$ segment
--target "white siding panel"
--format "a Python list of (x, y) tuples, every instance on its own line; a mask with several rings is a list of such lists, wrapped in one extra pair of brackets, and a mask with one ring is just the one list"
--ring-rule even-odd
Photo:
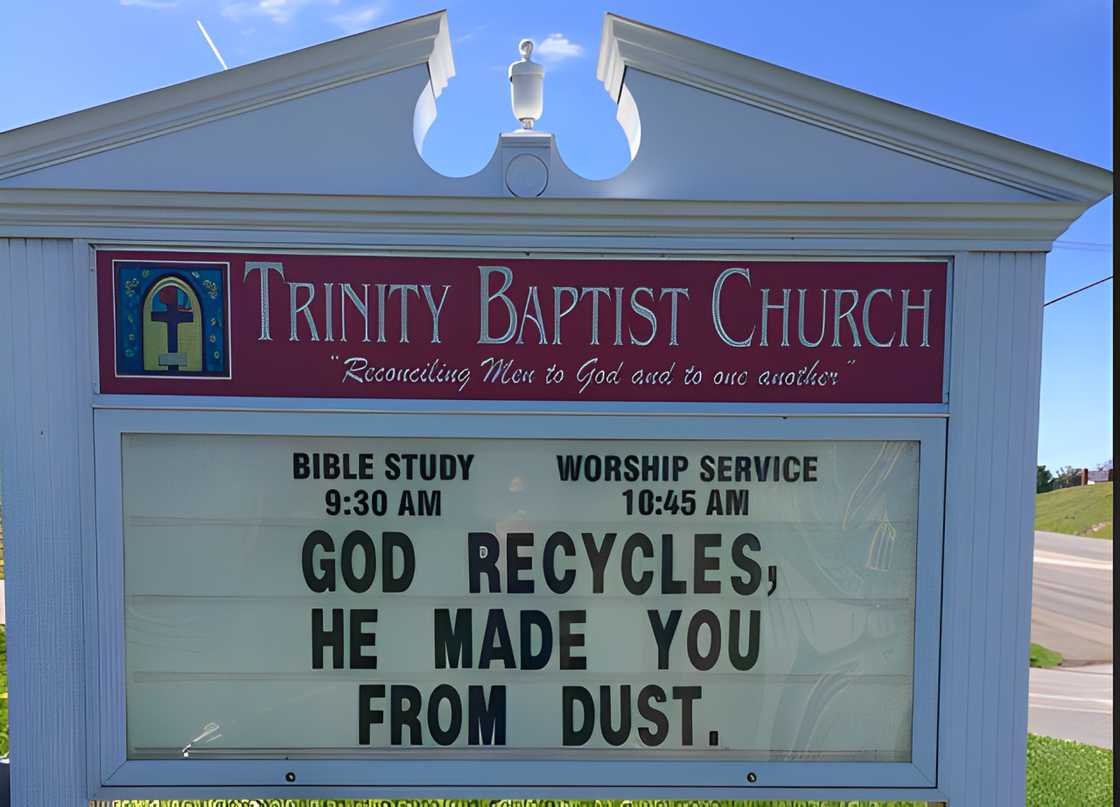
[[(1017, 302), (1028, 309), (1029, 321), (1020, 343), (1024, 354), (1019, 366), (1024, 377), (1016, 389), (1023, 390), (1022, 424), (1019, 430), (1023, 455), (1020, 465), (1025, 471), (1020, 478), (1011, 480), (1018, 483), (1017, 497), (1012, 504), (1019, 521), (1014, 536), (1015, 554), (1009, 560), (1007, 568), (1017, 587), (1004, 602), (1007, 646), (1004, 657), (1026, 656), (1029, 647), (1033, 562), (1036, 477), (1034, 472), (1037, 462), (1043, 320), (1045, 254), (1033, 253), (1018, 260), (1028, 262), (1029, 283), (1024, 276), (1018, 288), (1026, 299)], [(1026, 700), (1021, 698), (1010, 701), (1008, 722), (1011, 739), (1009, 746), (1011, 777), (1006, 783), (1006, 804), (1017, 804), (1025, 801), (1025, 768), (1028, 709)], [(1029, 692), (1029, 668), (1025, 662), (1012, 670), (1008, 693)]]
[(12, 776), (12, 803), (22, 805), (83, 805), (87, 799), (83, 623), (83, 546), (84, 524), (81, 503), (88, 480), (80, 463), (92, 456), (87, 304), (89, 275), (72, 240), (14, 239), (0, 242), (0, 350), (0, 448), (8, 472), (2, 482), (6, 570), (9, 607), (7, 616)]
[(945, 558), (940, 782), (954, 804), (1021, 805), (1025, 797), (1025, 749), (1031, 557), (1033, 545), (1033, 472), (1036, 458), (1040, 369), (1043, 255), (1035, 253), (971, 253), (958, 257), (954, 272), (954, 324), (951, 363)]

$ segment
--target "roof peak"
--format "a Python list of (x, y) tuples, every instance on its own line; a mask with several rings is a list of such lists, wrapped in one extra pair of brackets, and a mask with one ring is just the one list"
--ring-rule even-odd
[[(891, 165), (893, 188), (884, 198), (1051, 201), (1088, 206), (1112, 193), (1110, 171), (608, 12), (604, 17), (597, 74), (620, 107), (618, 117), (631, 144), (632, 167), (611, 181), (552, 182), (550, 193), (627, 196), (636, 194), (709, 198), (748, 193), (760, 198), (812, 198), (811, 193), (839, 193), (850, 199), (868, 199), (881, 190), (865, 165)], [(435, 113), (435, 100), (455, 71), (446, 11), (438, 11), (0, 134), (0, 179), (10, 186), (46, 182), (69, 188), (66, 175), (11, 182), (13, 178), (221, 120), (249, 113), (410, 68), (420, 100), (397, 99), (394, 115), (408, 114), (416, 149)], [(810, 124), (798, 129), (799, 148), (819, 155), (824, 136), (843, 135), (829, 146), (865, 162), (836, 171), (824, 165), (831, 187), (791, 186), (784, 168), (741, 151), (741, 143), (726, 132), (696, 126), (684, 132), (687, 115), (666, 116), (657, 111), (666, 103), (705, 113), (708, 123), (722, 115), (733, 117), (772, 149), (789, 148), (790, 122)], [(667, 171), (666, 156), (681, 157), (679, 143), (706, 140), (709, 148)], [(728, 191), (727, 169), (738, 171), (735, 189)], [(412, 147), (394, 166), (413, 165)], [(110, 173), (88, 182), (128, 181)], [(644, 130), (649, 154), (638, 156)], [(448, 192), (469, 193), (462, 181)], [(363, 146), (352, 139), (353, 158)], [(931, 187), (932, 172), (940, 171), (941, 178)], [(909, 158), (904, 177), (896, 169)], [(566, 176), (557, 163), (554, 180)], [(340, 166), (346, 155), (335, 155)]]
[(441, 10), (268, 58), (0, 133), (0, 179), (6, 178), (225, 117), (420, 64), (427, 64), (432, 95), (437, 98), (455, 72), (447, 21), (447, 11)]
[(1113, 177), (1106, 169), (748, 56), (687, 36), (608, 12), (604, 18), (596, 75), (613, 99), (621, 103), (627, 69), (634, 69), (732, 99), (1027, 192), (1049, 200), (1093, 204), (1112, 193)]

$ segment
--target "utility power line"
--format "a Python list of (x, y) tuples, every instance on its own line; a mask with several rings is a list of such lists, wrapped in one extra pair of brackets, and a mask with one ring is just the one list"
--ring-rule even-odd
[(1106, 277), (1093, 282), (1087, 285), (1064, 294), (1045, 302), (1044, 307), (1065, 299), (1084, 291), (1111, 280), (1114, 276), (1110, 275)]
[(1064, 239), (1059, 239), (1054, 243), (1065, 245), (1081, 247), (1091, 247), (1112, 248), (1113, 244), (1105, 242), (1099, 242)]
[(1113, 249), (1113, 245), (1109, 243), (1081, 241), (1063, 240), (1056, 240), (1053, 245), (1055, 249), (1060, 249), (1077, 251), (1098, 252), (1111, 252)]

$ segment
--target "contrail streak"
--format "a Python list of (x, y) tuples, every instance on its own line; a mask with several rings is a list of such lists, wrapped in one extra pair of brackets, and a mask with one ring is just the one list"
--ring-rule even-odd
[(228, 70), (229, 68), (201, 21), (196, 19), (196, 23), (198, 27), (212, 51), (224, 70)]

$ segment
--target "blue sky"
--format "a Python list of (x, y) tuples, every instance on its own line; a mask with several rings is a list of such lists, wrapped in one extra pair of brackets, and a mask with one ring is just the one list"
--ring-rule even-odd
[[(565, 159), (574, 170), (592, 178), (609, 177), (626, 166), (628, 154), (612, 101), (593, 77), (603, 13), (609, 10), (879, 96), (1106, 167), (1112, 168), (1112, 6), (1107, 0), (1016, 0), (1012, 2), (679, 2), (472, 2), (419, 3), (391, 0), (42, 0), (4, 4), (0, 24), (5, 46), (0, 52), (0, 131), (220, 70), (194, 21), (201, 18), (231, 67), (444, 7), (448, 8), (457, 74), (439, 99), (439, 115), (428, 135), (423, 156), (442, 172), (462, 176), (480, 168), (491, 155), (498, 131), (514, 129), (504, 72), (522, 36), (534, 38), (548, 70), (545, 113), (539, 127), (554, 132)], [(1092, 466), (1110, 457), (1112, 442), (1112, 283), (1046, 308), (1039, 461), (1051, 466)], [(1065, 234), (1047, 262), (1047, 299), (1112, 273), (1112, 199), (1093, 208)]]

